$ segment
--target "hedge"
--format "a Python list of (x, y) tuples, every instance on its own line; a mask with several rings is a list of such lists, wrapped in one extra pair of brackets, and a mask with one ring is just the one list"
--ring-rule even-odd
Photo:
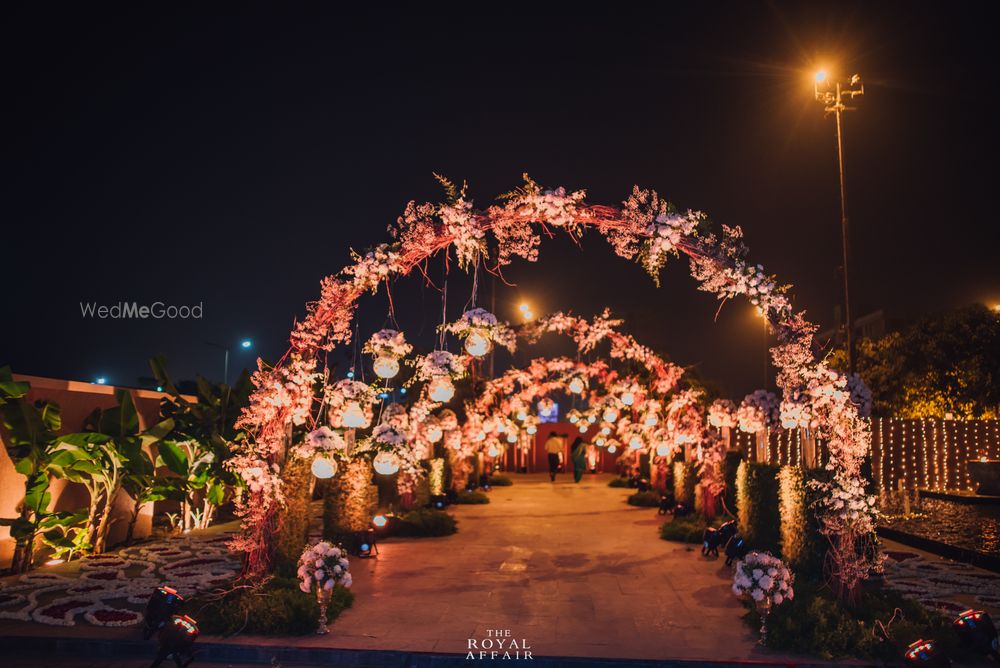
[(683, 503), (693, 507), (695, 499), (695, 486), (697, 482), (697, 478), (694, 464), (689, 462), (675, 462), (673, 469), (674, 493), (675, 499), (677, 503)]
[(767, 550), (778, 554), (780, 543), (780, 522), (777, 473), (779, 467), (766, 464), (751, 463), (744, 461), (739, 465), (736, 478), (737, 523), (740, 531), (750, 548), (754, 550)]

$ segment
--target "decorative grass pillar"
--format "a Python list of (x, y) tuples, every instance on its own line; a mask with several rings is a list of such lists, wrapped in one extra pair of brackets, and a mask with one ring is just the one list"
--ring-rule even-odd
[(290, 460), (285, 466), (282, 472), (282, 482), (285, 493), (285, 503), (279, 518), (279, 531), (276, 543), (275, 568), (281, 575), (294, 576), (297, 562), (306, 543), (310, 520), (310, 509), (314, 479), (310, 469), (311, 461), (298, 457)]

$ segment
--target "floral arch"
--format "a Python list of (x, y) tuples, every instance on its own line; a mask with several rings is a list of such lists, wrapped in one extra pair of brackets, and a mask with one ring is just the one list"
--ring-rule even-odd
[(819, 509), (823, 532), (830, 540), (834, 576), (844, 588), (851, 589), (870, 572), (872, 556), (857, 545), (874, 530), (874, 499), (866, 494), (860, 467), (870, 445), (870, 433), (847, 389), (847, 378), (831, 369), (815, 352), (813, 337), (817, 328), (791, 306), (786, 287), (751, 262), (740, 228), (723, 225), (716, 230), (703, 212), (677, 210), (653, 191), (635, 188), (621, 206), (588, 205), (584, 191), (545, 190), (525, 176), (525, 185), (501, 197), (503, 203), (478, 211), (462, 189), (441, 178), (448, 197), (441, 203), (409, 203), (389, 231), (393, 239), (362, 255), (353, 253), (354, 263), (322, 280), (319, 299), (307, 305), (307, 314), (291, 331), (289, 350), (273, 368), (260, 365), (253, 378), (256, 389), (239, 422), (250, 436), (238, 448), (231, 465), (246, 482), (248, 490), (237, 506), (244, 530), (233, 546), (246, 552), (245, 573), (252, 577), (270, 571), (280, 524), (278, 512), (283, 502), (282, 471), (291, 454), (287, 436), (293, 426), (316, 426), (326, 406), (314, 388), (326, 379), (322, 353), (350, 342), (352, 321), (359, 297), (416, 270), (426, 276), (428, 260), (443, 252), (446, 263), (453, 249), (459, 268), (477, 267), (489, 257), (498, 273), (516, 257), (535, 262), (542, 237), (561, 232), (577, 239), (589, 228), (603, 235), (620, 257), (638, 261), (658, 284), (659, 273), (671, 256), (685, 255), (700, 290), (715, 294), (720, 303), (741, 295), (760, 308), (779, 343), (771, 350), (785, 402), (802, 408), (818, 436), (828, 442), (830, 482), (823, 485)]

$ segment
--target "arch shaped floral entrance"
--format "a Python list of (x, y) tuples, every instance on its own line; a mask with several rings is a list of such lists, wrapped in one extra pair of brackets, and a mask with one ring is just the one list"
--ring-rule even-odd
[(516, 258), (536, 261), (541, 238), (560, 232), (578, 239), (588, 228), (604, 235), (618, 256), (639, 262), (656, 282), (669, 257), (686, 256), (700, 290), (714, 294), (721, 304), (740, 295), (761, 309), (779, 343), (771, 351), (784, 401), (828, 443), (830, 480), (822, 486), (819, 512), (823, 532), (830, 540), (833, 576), (848, 591), (869, 573), (874, 557), (858, 545), (874, 530), (874, 499), (866, 494), (860, 468), (870, 444), (870, 434), (847, 390), (847, 379), (817, 357), (813, 343), (816, 326), (807, 321), (803, 312), (793, 310), (786, 287), (751, 261), (739, 227), (713, 226), (705, 213), (677, 210), (653, 191), (636, 188), (619, 207), (587, 204), (584, 191), (546, 190), (526, 177), (526, 184), (502, 197), (502, 204), (477, 211), (464, 191), (441, 179), (447, 194), (445, 203), (409, 203), (390, 231), (392, 240), (362, 255), (354, 254), (354, 262), (321, 282), (319, 299), (307, 305), (307, 315), (292, 329), (289, 350), (273, 368), (260, 368), (253, 378), (256, 389), (238, 424), (250, 435), (239, 447), (230, 464), (248, 485), (236, 509), (242, 520), (242, 533), (233, 546), (246, 552), (245, 575), (262, 575), (271, 568), (283, 496), (282, 471), (292, 456), (286, 438), (291, 426), (313, 424), (324, 405), (314, 394), (314, 385), (322, 380), (321, 353), (348, 343), (359, 297), (415, 270), (425, 275), (428, 259), (453, 250), (460, 269), (475, 266), (487, 256), (494, 258), (496, 272)]

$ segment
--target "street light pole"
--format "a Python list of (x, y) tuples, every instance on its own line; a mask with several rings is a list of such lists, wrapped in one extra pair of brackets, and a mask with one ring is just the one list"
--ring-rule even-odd
[(853, 319), (849, 291), (849, 231), (846, 204), (846, 183), (843, 153), (843, 141), (842, 112), (855, 110), (855, 107), (849, 107), (844, 104), (845, 97), (849, 100), (864, 95), (864, 88), (860, 75), (856, 74), (852, 76), (847, 88), (839, 81), (829, 83), (825, 71), (820, 70), (816, 75), (814, 89), (815, 99), (824, 104), (824, 112), (835, 114), (839, 176), (842, 240), (844, 321), (849, 373), (855, 373), (855, 353)]

